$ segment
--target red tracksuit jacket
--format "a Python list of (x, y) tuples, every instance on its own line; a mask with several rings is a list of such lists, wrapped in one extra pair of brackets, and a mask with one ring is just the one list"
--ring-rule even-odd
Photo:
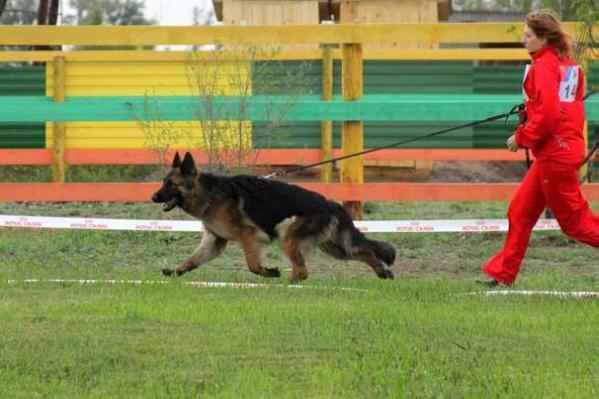
[(538, 161), (545, 161), (549, 160), (569, 164), (579, 164), (583, 162), (585, 151), (585, 145), (582, 133), (585, 118), (583, 101), (584, 91), (584, 76), (581, 68), (572, 60), (560, 60), (556, 51), (552, 46), (548, 45), (532, 55), (532, 63), (527, 69), (523, 84), (523, 93), (525, 100), (527, 119), (526, 124), (520, 125), (516, 131), (516, 140), (520, 146), (531, 149), (533, 154)]

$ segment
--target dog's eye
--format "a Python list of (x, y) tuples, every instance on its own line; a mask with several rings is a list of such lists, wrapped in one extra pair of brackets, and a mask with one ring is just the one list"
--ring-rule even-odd
[(174, 188), (176, 185), (171, 181), (167, 181), (166, 184), (167, 187), (170, 188)]

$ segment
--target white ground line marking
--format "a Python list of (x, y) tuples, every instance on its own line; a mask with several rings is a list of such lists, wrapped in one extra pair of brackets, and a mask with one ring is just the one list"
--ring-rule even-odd
[[(346, 287), (312, 286), (308, 285), (287, 284), (270, 284), (242, 282), (221, 282), (199, 281), (186, 281), (182, 284), (202, 288), (274, 288), (313, 289), (353, 291), (369, 292), (365, 289)], [(31, 283), (55, 283), (89, 285), (96, 284), (119, 284), (142, 285), (156, 285), (169, 283), (165, 280), (124, 280), (102, 279), (25, 279), (19, 280), (15, 279), (6, 280), (8, 284)]]
[(492, 290), (488, 291), (470, 292), (460, 295), (472, 295), (495, 296), (507, 296), (511, 295), (518, 296), (553, 296), (563, 298), (571, 297), (578, 298), (592, 298), (599, 297), (599, 292), (593, 291), (563, 291), (541, 290)]
[[(346, 287), (315, 286), (291, 284), (272, 284), (241, 282), (221, 282), (199, 281), (186, 281), (182, 284), (202, 288), (248, 288), (252, 289), (259, 288), (281, 288), (338, 290), (368, 292), (369, 290), (365, 289)], [(468, 295), (472, 296), (476, 295), (489, 296), (506, 296), (510, 295), (519, 296), (553, 296), (563, 298), (571, 297), (585, 299), (599, 297), (599, 292), (595, 291), (563, 291), (541, 290), (491, 290), (453, 294), (461, 296)], [(85, 285), (104, 284), (156, 285), (169, 283), (167, 280), (126, 280), (104, 279), (25, 279), (19, 280), (15, 279), (11, 279), (6, 282), (10, 284), (27, 283), (65, 283)]]

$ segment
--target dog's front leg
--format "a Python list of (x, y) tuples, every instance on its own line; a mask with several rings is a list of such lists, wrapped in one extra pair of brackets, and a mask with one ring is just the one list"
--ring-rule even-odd
[(207, 262), (217, 257), (223, 250), (226, 247), (228, 240), (218, 236), (207, 230), (206, 230), (203, 235), (198, 247), (194, 252), (180, 267), (175, 270), (166, 268), (162, 270), (162, 274), (166, 276), (170, 276), (174, 274), (178, 276), (190, 271)]
[(262, 266), (261, 254), (263, 247), (267, 241), (267, 237), (261, 237), (254, 228), (247, 228), (239, 235), (238, 239), (243, 249), (245, 255), (248, 268), (252, 273), (266, 277), (280, 277), (280, 272), (278, 268), (266, 268)]

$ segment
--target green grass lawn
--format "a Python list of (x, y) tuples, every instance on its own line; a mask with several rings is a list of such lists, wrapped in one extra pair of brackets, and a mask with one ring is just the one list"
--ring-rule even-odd
[[(284, 277), (267, 281), (248, 272), (239, 246), (232, 245), (222, 257), (183, 277), (154, 285), (51, 283), (25, 283), (23, 279), (133, 279), (165, 281), (158, 272), (161, 268), (175, 266), (192, 252), (200, 234), (186, 233), (0, 229), (0, 398), (160, 397), (301, 398), (457, 397), (588, 398), (598, 397), (599, 365), (599, 308), (597, 299), (565, 299), (541, 297), (462, 295), (479, 289), (474, 282), (484, 261), (502, 246), (503, 233), (370, 234), (375, 238), (392, 242), (401, 257), (394, 269), (396, 280), (382, 282), (365, 264), (337, 262), (315, 252), (309, 263), (310, 276), (301, 289), (287, 287), (288, 263), (276, 245), (268, 249), (266, 264), (281, 267)], [(556, 232), (533, 233), (531, 246), (515, 289), (598, 290), (599, 271), (596, 249), (578, 244)], [(500, 203), (375, 203), (366, 205), (368, 219), (413, 219), (502, 218), (507, 205)], [(149, 204), (0, 204), (0, 214), (183, 219), (183, 213), (160, 214), (160, 208)], [(194, 280), (268, 283), (268, 288), (200, 288), (183, 284)]]

